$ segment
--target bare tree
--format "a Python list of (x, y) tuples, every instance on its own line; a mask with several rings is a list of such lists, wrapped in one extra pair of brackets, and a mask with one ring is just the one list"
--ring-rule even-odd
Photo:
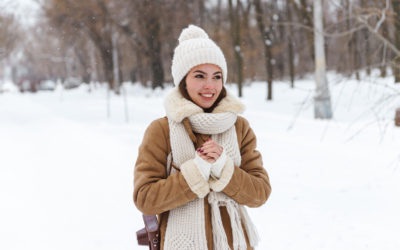
[(216, 25), (215, 29), (214, 36), (216, 42), (219, 43), (220, 39), (220, 33), (222, 17), (221, 16), (221, 9), (222, 5), (221, 0), (219, 0), (217, 1), (216, 18)]
[(164, 77), (163, 66), (161, 56), (162, 45), (161, 40), (161, 28), (160, 17), (162, 9), (160, 7), (161, 3), (160, 0), (143, 0), (141, 1), (134, 1), (137, 11), (136, 13), (140, 21), (138, 22), (140, 33), (143, 37), (145, 50), (148, 57), (152, 72), (152, 88), (161, 87), (163, 88)]
[[(371, 63), (371, 57), (370, 40), (370, 36), (369, 32), (367, 28), (364, 28), (362, 31), (363, 38), (364, 42), (364, 49), (365, 53), (363, 53), (365, 56), (365, 63), (366, 71), (367, 75), (370, 75), (371, 71), (371, 67), (370, 69)], [(361, 0), (361, 7), (366, 11), (368, 11), (369, 5), (369, 0)]]
[[(242, 82), (258, 79), (267, 81), (267, 99), (273, 99), (272, 81), (288, 77), (293, 87), (294, 78), (303, 76), (313, 70), (314, 54), (313, 4), (311, 0), (264, 1), (260, 0), (201, 1), (171, 0), (142, 1), (136, 0), (127, 1), (119, 0), (49, 0), (41, 2), (45, 19), (37, 25), (38, 29), (32, 29), (26, 32), (33, 34), (32, 43), (23, 46), (24, 59), (30, 62), (28, 71), (45, 78), (59, 78), (78, 77), (87, 82), (95, 80), (108, 82), (110, 88), (117, 93), (121, 82), (125, 79), (138, 80), (145, 86), (157, 87), (171, 81), (172, 77), (169, 70), (177, 38), (182, 29), (192, 22), (202, 26), (220, 46), (223, 51), (232, 51), (226, 54), (227, 63), (232, 67), (230, 76), (238, 85), (239, 95), (242, 95)], [(350, 75), (355, 73), (358, 78), (360, 69), (379, 69), (384, 77), (386, 66), (392, 66), (395, 79), (398, 79), (400, 51), (396, 38), (400, 33), (398, 29), (398, 0), (343, 0), (339, 1), (325, 1), (326, 8), (323, 13), (326, 31), (323, 33), (326, 40), (325, 52), (327, 69)], [(5, 55), (4, 39), (11, 39), (12, 36), (0, 35), (1, 55)], [(44, 49), (46, 44), (50, 44), (48, 50)], [(1, 25), (0, 29), (4, 30), (5, 25)], [(115, 39), (116, 32), (120, 35)]]
[[(394, 25), (394, 29), (395, 39), (394, 44), (395, 42), (395, 46), (400, 52), (400, 0), (392, 0), (392, 4), (394, 12), (395, 12)], [(396, 83), (400, 83), (400, 55), (396, 55), (394, 62), (395, 62), (395, 67), (393, 67), (394, 71), (395, 81)]]
[(298, 15), (300, 22), (304, 24), (305, 26), (311, 28), (303, 34), (307, 35), (306, 36), (307, 42), (309, 48), (310, 56), (311, 60), (314, 60), (315, 56), (314, 53), (314, 39), (312, 30), (313, 24), (313, 5), (309, 4), (307, 0), (299, 0), (299, 4), (295, 4), (294, 6)]
[[(347, 45), (347, 54), (346, 52), (347, 59), (345, 63), (346, 63), (346, 70), (350, 75), (353, 74), (355, 66), (355, 55), (354, 50), (356, 45), (357, 47), (356, 37), (353, 32), (352, 32), (347, 35), (346, 34), (347, 40), (346, 39)], [(350, 30), (352, 26), (351, 16), (352, 10), (352, 5), (350, 1), (351, 0), (342, 0), (342, 6), (344, 7), (343, 11), (343, 15), (345, 20), (346, 28), (348, 30)]]
[(231, 31), (233, 45), (236, 64), (236, 78), (238, 89), (238, 96), (241, 97), (242, 95), (243, 69), (243, 57), (241, 49), (241, 43), (240, 14), (240, 0), (236, 0), (236, 4), (234, 6), (231, 0), (228, 1), (229, 7), (229, 16)]
[[(151, 86), (153, 89), (159, 87), (163, 88), (164, 79), (164, 75), (162, 55), (162, 43), (161, 20), (163, 9), (163, 0), (152, 0), (154, 1), (146, 0), (137, 0), (128, 2), (125, 8), (129, 10), (126, 14), (125, 20), (120, 21), (116, 20), (118, 16), (113, 18), (113, 21), (131, 41), (132, 45), (135, 45), (136, 56), (139, 62), (139, 70), (140, 78), (144, 79), (143, 73), (147, 67), (145, 64), (148, 64), (148, 68), (150, 68), (151, 74)], [(133, 22), (131, 24), (132, 14), (133, 12), (134, 14)], [(143, 80), (141, 81), (145, 84)]]
[[(359, 14), (355, 17), (358, 22), (369, 31), (371, 35), (375, 37), (378, 41), (384, 44), (385, 48), (389, 49), (393, 53), (395, 57), (394, 63), (396, 68), (398, 68), (396, 61), (400, 56), (400, 49), (396, 45), (396, 44), (392, 42), (390, 37), (385, 36), (385, 32), (380, 31), (383, 24), (386, 21), (389, 14), (389, 0), (386, 0), (385, 8), (381, 9), (374, 9), (368, 12)], [(395, 22), (396, 25), (396, 18), (394, 18)], [(394, 5), (393, 8), (397, 8)], [(395, 33), (397, 32), (395, 29)]]
[(321, 0), (314, 0), (314, 18), (315, 56), (315, 66), (316, 90), (316, 94), (314, 98), (314, 114), (315, 118), (328, 119), (332, 118), (332, 113), (330, 97), (329, 89), (327, 80), (326, 75), (326, 64), (325, 59), (323, 22), (322, 13), (322, 5)]
[(14, 48), (16, 44), (16, 42), (19, 37), (19, 32), (18, 34), (19, 27), (18, 23), (17, 23), (12, 15), (0, 15), (0, 60), (5, 58), (11, 53)]
[(264, 61), (266, 69), (267, 79), (267, 100), (272, 100), (272, 92), (273, 70), (272, 60), (271, 47), (272, 43), (271, 32), (271, 27), (266, 25), (264, 19), (264, 11), (260, 0), (254, 0), (254, 4), (256, 12), (256, 18), (258, 27), (261, 37), (264, 50), (265, 61)]
[(118, 90), (119, 83), (115, 82), (114, 75), (114, 65), (112, 53), (113, 49), (112, 42), (112, 24), (105, 0), (97, 1), (91, 0), (82, 2), (77, 0), (66, 1), (56, 0), (51, 0), (44, 2), (45, 15), (51, 23), (58, 28), (61, 32), (69, 34), (76, 32), (81, 31), (81, 34), (86, 36), (90, 39), (97, 49), (102, 60), (104, 78), (108, 83), (110, 89)]
[[(290, 77), (291, 87), (294, 88), (294, 77), (295, 73), (294, 58), (293, 34), (293, 30), (291, 25), (289, 25), (288, 28), (288, 34), (287, 39), (288, 37), (287, 45), (288, 43), (288, 55), (289, 73)], [(292, 11), (294, 3), (293, 0), (287, 0), (286, 3), (286, 16), (289, 23), (292, 23)]]

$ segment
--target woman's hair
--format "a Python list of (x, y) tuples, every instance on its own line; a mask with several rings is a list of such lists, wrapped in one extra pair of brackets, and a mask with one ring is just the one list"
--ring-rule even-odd
[[(223, 86), (221, 91), (217, 99), (211, 107), (207, 108), (203, 108), (203, 111), (207, 113), (211, 113), (214, 109), (225, 96), (226, 98), (227, 93), (225, 87)], [(179, 86), (179, 90), (183, 97), (188, 100), (193, 102), (187, 91), (186, 84), (186, 79), (187, 75), (186, 74), (180, 82)]]

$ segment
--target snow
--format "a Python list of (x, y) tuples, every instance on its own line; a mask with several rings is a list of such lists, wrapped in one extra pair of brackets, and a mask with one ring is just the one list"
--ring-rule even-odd
[(11, 92), (15, 93), (18, 92), (18, 89), (16, 85), (15, 85), (10, 81), (1, 81), (0, 79), (0, 94), (4, 92)]
[[(296, 249), (350, 249), (354, 250), (367, 249), (399, 250), (400, 244), (398, 236), (400, 230), (400, 166), (400, 128), (393, 126), (394, 108), (400, 106), (399, 96), (389, 99), (389, 95), (400, 91), (400, 87), (393, 84), (391, 78), (381, 80), (372, 78), (359, 82), (332, 74), (329, 78), (334, 118), (330, 121), (314, 120), (312, 101), (314, 85), (310, 79), (296, 81), (296, 87), (292, 90), (287, 82), (277, 82), (274, 86), (274, 102), (265, 102), (266, 83), (255, 83), (245, 87), (243, 101), (247, 107), (244, 115), (249, 121), (257, 136), (258, 148), (262, 154), (265, 167), (270, 176), (273, 191), (269, 200), (261, 207), (248, 209), (262, 237), (259, 249), (281, 250)], [(138, 148), (147, 125), (153, 120), (164, 115), (163, 98), (169, 89), (152, 91), (136, 85), (127, 85), (130, 123), (125, 123), (123, 97), (111, 95), (111, 118), (106, 119), (106, 89), (96, 86), (89, 94), (87, 85), (66, 91), (58, 86), (54, 92), (20, 93), (13, 91), (0, 94), (0, 249), (62, 250), (147, 249), (136, 245), (135, 231), (142, 227), (141, 215), (132, 202), (133, 170)], [(230, 92), (237, 94), (236, 87), (228, 85)]]
[(240, 46), (236, 45), (235, 48), (234, 48), (236, 52), (240, 52), (241, 50)]

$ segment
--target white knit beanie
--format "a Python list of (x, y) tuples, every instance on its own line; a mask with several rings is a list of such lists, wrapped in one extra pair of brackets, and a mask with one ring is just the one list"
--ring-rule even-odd
[(210, 39), (205, 31), (199, 27), (194, 25), (189, 25), (188, 27), (183, 29), (178, 39), (179, 43), (174, 52), (171, 69), (175, 86), (178, 86), (180, 82), (189, 71), (194, 67), (198, 65), (207, 63), (214, 64), (220, 67), (222, 71), (224, 84), (226, 82), (227, 76), (227, 66), (225, 58), (221, 49)]

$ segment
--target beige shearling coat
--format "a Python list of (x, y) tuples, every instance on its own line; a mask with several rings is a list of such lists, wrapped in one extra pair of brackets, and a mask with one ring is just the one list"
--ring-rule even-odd
[[(140, 147), (134, 173), (134, 200), (135, 204), (140, 211), (147, 215), (157, 214), (160, 222), (161, 240), (161, 249), (163, 249), (164, 239), (168, 218), (168, 211), (184, 204), (198, 198), (199, 186), (190, 185), (191, 181), (181, 172), (167, 176), (167, 156), (171, 151), (169, 133), (169, 127), (167, 117), (154, 120), (146, 130), (142, 143)], [(228, 170), (229, 166), (224, 167), (220, 182), (223, 192), (240, 204), (252, 207), (258, 207), (265, 203), (271, 192), (271, 188), (268, 175), (262, 164), (262, 158), (260, 154), (256, 149), (256, 137), (249, 125), (248, 121), (239, 115), (235, 125), (240, 153), (242, 158), (240, 167), (233, 167)], [(205, 197), (205, 207), (206, 233), (208, 249), (213, 249), (212, 227), (210, 207)], [(188, 119), (183, 120), (185, 128), (197, 149), (205, 142), (209, 135), (196, 134), (192, 130)], [(221, 207), (220, 209), (225, 231), (231, 248), (233, 242), (229, 216), (225, 207)], [(248, 240), (246, 235), (248, 249), (251, 249)]]
[[(271, 189), (268, 176), (263, 166), (260, 153), (256, 149), (256, 138), (247, 121), (242, 117), (238, 116), (235, 125), (236, 134), (241, 157), (241, 166), (234, 166), (232, 159), (228, 156), (219, 178), (210, 178), (207, 182), (202, 176), (198, 167), (192, 158), (180, 165), (181, 171), (170, 175), (167, 172), (167, 158), (171, 151), (168, 118), (176, 122), (182, 122), (186, 131), (194, 144), (195, 148), (199, 148), (211, 135), (199, 134), (193, 131), (188, 117), (203, 112), (201, 108), (192, 102), (184, 98), (177, 89), (173, 89), (165, 100), (165, 106), (168, 119), (166, 117), (153, 121), (147, 129), (140, 147), (134, 174), (134, 201), (139, 210), (146, 214), (159, 214), (161, 237), (161, 247), (163, 248), (168, 219), (168, 211), (183, 205), (197, 198), (204, 198), (204, 208), (206, 236), (208, 249), (213, 249), (213, 234), (211, 218), (211, 208), (206, 197), (210, 190), (217, 192), (223, 192), (239, 204), (255, 207), (260, 206), (268, 199)], [(213, 113), (231, 112), (236, 114), (243, 113), (244, 107), (242, 103), (228, 92), (214, 109)], [(220, 207), (222, 221), (229, 244), (232, 249), (233, 238), (229, 215), (225, 207)], [(246, 235), (247, 249), (251, 249)]]

